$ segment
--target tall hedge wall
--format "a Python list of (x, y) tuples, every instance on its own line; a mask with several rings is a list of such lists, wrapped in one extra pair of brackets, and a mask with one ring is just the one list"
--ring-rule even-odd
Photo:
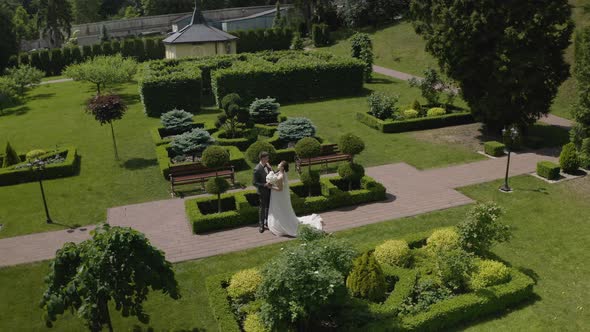
[(237, 42), (237, 53), (257, 52), (267, 50), (289, 50), (294, 33), (291, 29), (285, 28), (287, 29), (269, 29), (249, 30), (231, 31), (232, 34), (239, 38)]
[(353, 58), (341, 58), (317, 52), (309, 53), (293, 51), (285, 52), (271, 52), (249, 56), (248, 61), (236, 61), (231, 67), (217, 70), (212, 73), (212, 87), (217, 101), (229, 93), (238, 93), (247, 104), (258, 98), (265, 96), (271, 96), (278, 99), (283, 103), (294, 102), (333, 97), (347, 96), (359, 93), (363, 86), (363, 63)]
[(145, 113), (149, 116), (158, 117), (162, 114), (176, 108), (195, 113), (200, 110), (202, 85), (201, 75), (201, 71), (196, 63), (190, 62), (182, 62), (174, 66), (163, 66), (157, 70), (150, 67), (146, 68), (144, 77), (140, 80), (139, 85), (140, 95), (144, 108)]

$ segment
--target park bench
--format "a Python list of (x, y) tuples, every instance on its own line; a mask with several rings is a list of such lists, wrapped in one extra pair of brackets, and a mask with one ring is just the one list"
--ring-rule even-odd
[(348, 154), (344, 154), (340, 152), (337, 144), (327, 144), (323, 145), (322, 144), (321, 155), (310, 159), (307, 158), (303, 159), (296, 157), (296, 161), (298, 172), (300, 172), (300, 168), (305, 166), (314, 165), (319, 165), (323, 168), (326, 173), (328, 172), (328, 164), (333, 163), (352, 160), (352, 156)]
[(209, 179), (217, 176), (230, 179), (232, 185), (235, 185), (235, 171), (233, 166), (227, 166), (217, 170), (208, 168), (199, 163), (190, 164), (173, 166), (169, 167), (169, 177), (171, 185), (171, 195), (175, 196), (175, 186), (188, 184), (201, 183), (204, 188), (205, 182)]

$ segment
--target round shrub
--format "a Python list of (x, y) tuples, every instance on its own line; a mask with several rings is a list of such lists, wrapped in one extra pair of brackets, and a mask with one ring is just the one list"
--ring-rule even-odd
[(244, 332), (270, 332), (270, 329), (269, 329), (265, 326), (263, 321), (260, 316), (256, 313), (254, 313), (246, 316), (243, 327), (244, 328)]
[(427, 240), (428, 248), (436, 250), (448, 250), (455, 249), (460, 247), (460, 236), (454, 228), (451, 227), (447, 228), (439, 229), (433, 232), (431, 236)]
[(403, 117), (406, 119), (413, 119), (418, 117), (419, 116), (419, 112), (417, 110), (413, 109), (411, 109), (403, 111)]
[(367, 102), (369, 106), (369, 113), (375, 117), (379, 119), (384, 120), (392, 117), (392, 116), (397, 110), (396, 104), (398, 101), (398, 97), (394, 96), (390, 96), (385, 94), (381, 92), (375, 92), (367, 97)]
[(341, 163), (338, 168), (338, 173), (340, 177), (349, 183), (349, 190), (352, 190), (353, 183), (358, 183), (362, 179), (365, 174), (365, 170), (364, 170), (363, 166), (355, 163)]
[(190, 113), (183, 110), (174, 109), (161, 115), (161, 122), (164, 128), (177, 132), (184, 132), (191, 129), (193, 125), (193, 114)]
[(346, 285), (352, 296), (369, 300), (375, 302), (381, 301), (385, 298), (385, 294), (387, 290), (387, 283), (381, 267), (375, 258), (370, 252), (366, 252), (354, 261), (352, 270), (346, 281)]
[(403, 267), (407, 266), (410, 260), (411, 256), (411, 252), (409, 247), (406, 241), (400, 240), (389, 240), (380, 245), (376, 247), (374, 254), (375, 257), (380, 264), (386, 264)]
[(36, 150), (32, 150), (26, 153), (26, 160), (33, 160), (47, 153), (46, 152), (46, 151), (39, 149), (34, 149)]
[(120, 120), (123, 116), (127, 109), (126, 105), (120, 96), (116, 95), (107, 94), (103, 95), (98, 95), (90, 99), (87, 103), (87, 112), (93, 115), (97, 121), (99, 121), (101, 125), (105, 124), (110, 123), (115, 120)]
[(341, 153), (352, 155), (354, 156), (359, 154), (365, 149), (365, 145), (362, 139), (354, 134), (349, 133), (342, 136), (341, 137), (338, 145)]
[(564, 145), (559, 159), (560, 165), (562, 169), (565, 173), (571, 174), (576, 172), (580, 166), (580, 160), (574, 144), (573, 143), (569, 143)]
[(226, 192), (230, 187), (230, 186), (229, 182), (225, 179), (220, 177), (213, 177), (215, 178), (211, 178), (206, 182), (205, 187), (206, 192), (213, 195), (219, 195)]
[(228, 295), (232, 298), (235, 299), (254, 298), (253, 297), (262, 281), (262, 276), (258, 270), (254, 268), (239, 271), (231, 277), (229, 285), (227, 288)]
[(310, 120), (306, 118), (290, 118), (285, 121), (280, 123), (277, 129), (280, 139), (286, 142), (295, 142), (307, 137), (314, 137), (316, 133), (316, 128)]
[(221, 101), (221, 108), (225, 110), (229, 110), (232, 105), (235, 105), (240, 106), (242, 101), (240, 96), (234, 92), (223, 97)]
[(437, 108), (432, 108), (427, 111), (427, 116), (430, 117), (441, 116), (446, 114), (446, 110), (445, 109), (436, 107)]
[(510, 273), (508, 268), (503, 263), (491, 260), (483, 260), (476, 263), (476, 271), (471, 275), (470, 282), (470, 287), (475, 290), (500, 284), (508, 282), (510, 279)]
[(269, 153), (271, 161), (274, 161), (276, 157), (276, 151), (275, 147), (271, 144), (267, 142), (263, 141), (257, 141), (248, 148), (245, 153), (248, 160), (253, 163), (259, 163), (259, 154), (264, 151)]
[(306, 186), (313, 186), (319, 184), (320, 180), (320, 173), (317, 171), (313, 170), (309, 171), (310, 170), (306, 171), (305, 171), (300, 174), (300, 179), (302, 183)]
[(230, 159), (229, 152), (224, 148), (220, 146), (209, 146), (204, 150), (202, 157), (202, 162), (206, 167), (215, 169), (223, 166), (229, 163)]
[(260, 123), (264, 124), (271, 123), (276, 123), (280, 114), (279, 110), (280, 104), (276, 102), (276, 99), (268, 97), (264, 99), (255, 99), (251, 104), (249, 108), (250, 116), (252, 120), (256, 123)]
[(307, 137), (298, 141), (298, 142), (295, 146), (295, 151), (298, 157), (302, 159), (308, 158), (312, 158), (318, 156), (321, 152), (321, 145), (315, 138), (311, 137)]
[(172, 151), (177, 154), (185, 154), (194, 155), (201, 152), (214, 143), (214, 140), (211, 136), (205, 129), (196, 128), (191, 131), (175, 136), (173, 140), (170, 145)]

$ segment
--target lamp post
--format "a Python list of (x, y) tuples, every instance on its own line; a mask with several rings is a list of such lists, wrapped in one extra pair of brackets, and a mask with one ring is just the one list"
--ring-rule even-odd
[(34, 161), (29, 163), (29, 165), (32, 170), (33, 171), (38, 173), (38, 177), (40, 189), (43, 201), (46, 217), (46, 223), (48, 224), (52, 224), (53, 222), (50, 216), (48, 208), (42, 180), (43, 180), (43, 176), (45, 168), (45, 162), (41, 160), (37, 159)]
[(509, 174), (510, 160), (511, 156), (512, 148), (514, 144), (518, 139), (520, 134), (516, 126), (511, 126), (510, 128), (506, 128), (502, 130), (503, 139), (506, 146), (507, 152), (507, 161), (504, 184), (499, 188), (500, 191), (508, 193), (513, 191), (511, 187), (510, 187), (508, 182)]

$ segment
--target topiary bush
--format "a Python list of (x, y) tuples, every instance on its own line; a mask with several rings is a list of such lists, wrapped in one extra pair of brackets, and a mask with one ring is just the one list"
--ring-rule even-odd
[(190, 113), (183, 110), (173, 109), (174, 110), (164, 113), (160, 118), (161, 122), (164, 128), (176, 133), (181, 133), (186, 131), (192, 128), (193, 124), (193, 114)]
[(420, 112), (414, 109), (409, 109), (404, 111), (403, 110), (403, 115), (404, 119), (413, 119), (418, 118)]
[(560, 166), (552, 162), (546, 161), (541, 161), (537, 163), (537, 169), (536, 167), (537, 175), (538, 175), (549, 180), (555, 180), (559, 179), (560, 175)]
[(286, 142), (296, 142), (304, 138), (309, 137), (314, 137), (316, 134), (316, 126), (312, 122), (312, 121), (306, 118), (290, 118), (285, 121), (280, 123), (277, 129), (280, 139)]
[(262, 282), (262, 276), (259, 270), (254, 268), (242, 270), (233, 275), (230, 280), (229, 285), (227, 288), (227, 292), (230, 297), (235, 300), (240, 300), (244, 302), (247, 300), (252, 300), (258, 288)]
[(46, 151), (40, 149), (37, 149), (27, 152), (25, 156), (26, 160), (34, 160), (39, 157), (47, 153), (46, 152)]
[(565, 173), (572, 174), (579, 170), (580, 164), (580, 159), (577, 151), (573, 143), (569, 143), (564, 145), (561, 152), (559, 160), (560, 165), (562, 169)]
[(194, 162), (197, 153), (198, 154), (205, 150), (206, 148), (214, 143), (214, 140), (211, 136), (205, 129), (196, 128), (191, 131), (175, 136), (170, 145), (171, 150), (177, 155), (184, 154), (191, 155)]
[(427, 116), (430, 117), (441, 116), (446, 114), (446, 110), (444, 108), (440, 108), (436, 107), (438, 108), (432, 108), (427, 111)]
[(500, 262), (489, 260), (479, 260), (475, 266), (475, 272), (472, 273), (470, 277), (469, 284), (470, 288), (474, 290), (479, 290), (484, 288), (501, 284), (508, 282), (510, 279), (510, 272), (506, 265)]
[(385, 264), (402, 267), (406, 267), (410, 262), (411, 256), (411, 252), (409, 247), (406, 241), (400, 240), (389, 240), (380, 245), (375, 248), (374, 256), (380, 264)]
[(363, 140), (359, 137), (351, 133), (341, 135), (338, 146), (341, 153), (348, 154), (354, 156), (358, 155), (365, 149), (365, 145)]
[(280, 114), (279, 110), (281, 105), (275, 101), (277, 99), (268, 97), (264, 99), (255, 99), (250, 105), (249, 110), (251, 119), (256, 123), (266, 124), (270, 123), (274, 123), (278, 122), (278, 117)]
[(397, 110), (396, 104), (398, 101), (398, 96), (390, 96), (384, 93), (380, 92), (375, 92), (367, 97), (367, 102), (369, 106), (369, 114), (370, 114), (379, 119), (384, 120), (391, 118)]
[(313, 188), (318, 186), (320, 182), (320, 174), (318, 171), (312, 170), (306, 170), (308, 171), (303, 171), (300, 175), (300, 179), (303, 184), (307, 187), (308, 187), (308, 196), (311, 197), (313, 193)]
[(353, 163), (341, 163), (338, 168), (338, 173), (340, 177), (344, 180), (348, 182), (349, 187), (349, 191), (352, 191), (354, 184), (358, 184), (365, 174), (365, 170), (363, 166), (359, 164)]
[(365, 64), (365, 68), (364, 72), (366, 81), (368, 82), (372, 79), (374, 57), (373, 52), (373, 47), (372, 42), (370, 36), (366, 33), (356, 33), (350, 38), (351, 48), (351, 56), (360, 60)]
[(506, 147), (505, 144), (495, 141), (484, 142), (484, 152), (488, 155), (495, 157), (498, 157), (504, 155)]
[(456, 230), (452, 226), (447, 228), (439, 229), (434, 231), (431, 236), (427, 240), (427, 244), (428, 248), (436, 251), (439, 250), (450, 250), (455, 249), (460, 247), (460, 237)]
[(252, 313), (247, 315), (244, 321), (243, 326), (244, 332), (270, 332), (272, 331), (265, 326), (263, 321), (258, 313)]
[(354, 260), (353, 264), (353, 268), (346, 281), (346, 285), (351, 295), (355, 297), (369, 300), (375, 302), (380, 302), (384, 300), (387, 289), (387, 283), (381, 267), (371, 252), (367, 252)]
[(6, 144), (4, 156), (2, 166), (2, 168), (6, 168), (19, 163), (21, 162), (17, 152), (15, 150), (11, 145), (9, 141)]
[(245, 153), (247, 160), (253, 163), (259, 163), (259, 158), (260, 152), (264, 151), (269, 153), (271, 162), (276, 160), (276, 151), (275, 147), (271, 144), (265, 141), (257, 141), (248, 148)]
[(224, 148), (220, 146), (213, 145), (206, 148), (202, 155), (202, 164), (209, 168), (216, 169), (224, 166), (228, 164), (230, 160), (230, 156), (228, 151)]

